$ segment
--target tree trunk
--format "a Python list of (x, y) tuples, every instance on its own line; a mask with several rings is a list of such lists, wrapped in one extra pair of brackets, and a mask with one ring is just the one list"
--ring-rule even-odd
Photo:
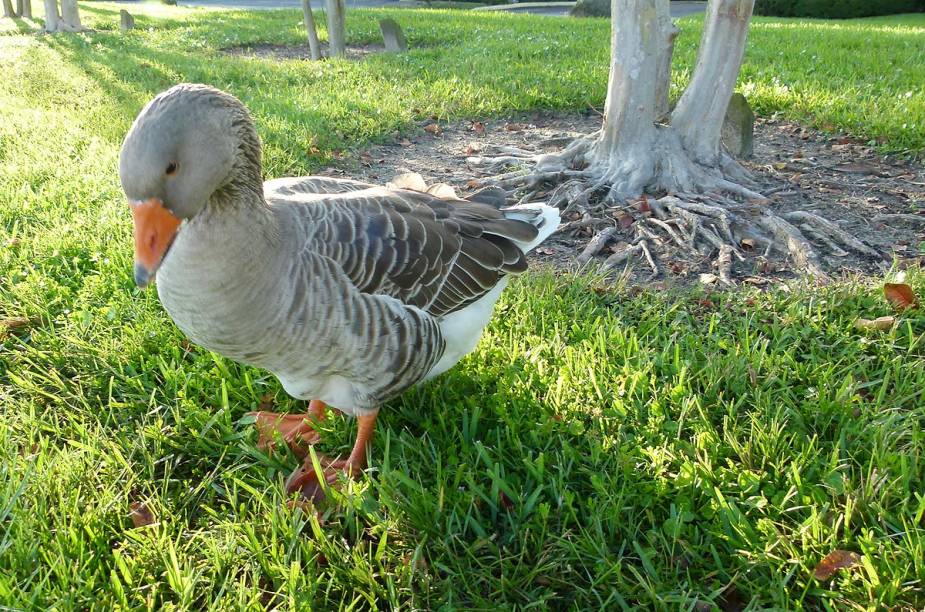
[(742, 63), (749, 23), (755, 0), (710, 0), (696, 65), (690, 83), (681, 98), (672, 116), (672, 124), (678, 128), (685, 147), (696, 162), (711, 166), (718, 165), (720, 160), (720, 141), (722, 125)]
[(61, 20), (65, 30), (75, 32), (84, 31), (85, 29), (82, 25), (80, 20), (77, 0), (61, 0)]
[(674, 47), (675, 41), (680, 31), (671, 19), (670, 12), (666, 14), (661, 14), (659, 18), (659, 30), (663, 38), (657, 65), (656, 82), (656, 118), (660, 121), (667, 118), (669, 111), (669, 96), (671, 80), (671, 71)]
[[(827, 278), (814, 248), (802, 232), (816, 237), (830, 248), (837, 243), (871, 258), (880, 254), (822, 217), (802, 210), (779, 214), (764, 205), (768, 199), (753, 189), (755, 185), (748, 172), (720, 146), (723, 123), (742, 62), (748, 26), (755, 0), (709, 0), (698, 60), (689, 83), (673, 113), (667, 115), (673, 44), (678, 32), (670, 20), (669, 0), (612, 0), (612, 56), (603, 123), (599, 133), (577, 138), (559, 153), (538, 153), (508, 146), (501, 157), (467, 157), (467, 164), (495, 171), (512, 165), (534, 164), (532, 171), (514, 170), (481, 180), (480, 184), (499, 186), (524, 203), (545, 193), (551, 183), (557, 186), (548, 195), (548, 204), (579, 213), (582, 217), (564, 225), (590, 222), (604, 227), (579, 257), (586, 263), (622, 230), (614, 225), (614, 217), (644, 203), (650, 214), (634, 218), (622, 237), (629, 244), (604, 262), (605, 267), (621, 266), (634, 257), (644, 256), (654, 278), (662, 273), (651, 250), (679, 249), (698, 259), (716, 252), (714, 264), (720, 282), (731, 285), (733, 260), (746, 260), (740, 245), (746, 239), (770, 253), (773, 248), (789, 256), (796, 267), (821, 280)], [(661, 196), (638, 203), (627, 201), (646, 193)], [(734, 202), (724, 194), (738, 196), (748, 202)]]
[(20, 11), (20, 16), (26, 19), (32, 19), (32, 11), (31, 0), (20, 0), (21, 4)]
[(16, 13), (13, 7), (11, 0), (3, 0), (3, 9), (4, 13), (3, 16), (11, 18), (16, 16)]
[(45, 31), (49, 33), (57, 32), (59, 27), (59, 18), (57, 0), (44, 0), (45, 12)]
[(307, 35), (310, 51), (311, 59), (316, 61), (320, 59), (321, 55), (316, 26), (310, 4), (310, 0), (302, 0), (302, 5), (303, 17)]
[(326, 0), (327, 16), (327, 23), (329, 47), (329, 55), (332, 57), (345, 57), (346, 53), (345, 20), (345, 4), (344, 0)]

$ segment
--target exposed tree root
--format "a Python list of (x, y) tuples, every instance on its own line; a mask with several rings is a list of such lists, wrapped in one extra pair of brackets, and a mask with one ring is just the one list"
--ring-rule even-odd
[(732, 285), (734, 261), (745, 261), (745, 250), (763, 249), (766, 257), (774, 250), (789, 258), (794, 267), (822, 282), (828, 278), (814, 243), (837, 256), (847, 256), (847, 249), (868, 257), (881, 258), (880, 253), (835, 224), (809, 211), (795, 211), (779, 214), (771, 210), (746, 170), (724, 153), (717, 168), (707, 168), (690, 160), (668, 132), (662, 142), (648, 144), (649, 152), (636, 150), (625, 161), (613, 163), (613, 156), (594, 155), (599, 133), (576, 139), (559, 153), (545, 154), (512, 147), (498, 148), (496, 157), (469, 157), (467, 163), (492, 174), (513, 166), (520, 168), (481, 179), (482, 184), (500, 186), (521, 202), (542, 197), (574, 219), (560, 226), (560, 232), (593, 229), (594, 235), (577, 259), (584, 265), (619, 237), (621, 229), (613, 219), (639, 199), (633, 197), (642, 192), (666, 194), (657, 199), (645, 199), (641, 217), (637, 214), (633, 224), (634, 239), (626, 247), (609, 256), (603, 266), (615, 269), (636, 259), (647, 264), (652, 271), (650, 280), (662, 274), (653, 252), (656, 244), (690, 255), (712, 258), (718, 281), (725, 285)]

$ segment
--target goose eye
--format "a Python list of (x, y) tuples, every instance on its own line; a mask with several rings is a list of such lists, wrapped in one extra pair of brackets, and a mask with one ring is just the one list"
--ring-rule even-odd
[(165, 172), (168, 175), (172, 175), (176, 173), (178, 168), (178, 166), (177, 162), (171, 161), (167, 166)]

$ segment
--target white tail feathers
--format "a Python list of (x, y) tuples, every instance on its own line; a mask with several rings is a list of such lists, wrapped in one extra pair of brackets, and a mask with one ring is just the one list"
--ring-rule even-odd
[(557, 230), (560, 222), (560, 213), (558, 209), (539, 203), (530, 203), (505, 208), (501, 210), (507, 218), (528, 222), (539, 230), (537, 237), (533, 240), (527, 243), (519, 241), (514, 241), (524, 253), (528, 253), (544, 241)]

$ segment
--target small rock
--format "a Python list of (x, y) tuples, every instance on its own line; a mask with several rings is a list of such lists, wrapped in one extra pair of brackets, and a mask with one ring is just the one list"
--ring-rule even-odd
[(405, 37), (401, 28), (394, 20), (389, 18), (379, 20), (380, 29), (382, 33), (386, 50), (389, 52), (402, 52), (408, 49)]
[(750, 158), (753, 154), (753, 137), (755, 117), (744, 95), (740, 93), (734, 93), (730, 101), (722, 129), (722, 141), (726, 148), (734, 157), (743, 158)]
[(134, 18), (126, 9), (120, 9), (120, 29), (125, 32), (134, 28)]

